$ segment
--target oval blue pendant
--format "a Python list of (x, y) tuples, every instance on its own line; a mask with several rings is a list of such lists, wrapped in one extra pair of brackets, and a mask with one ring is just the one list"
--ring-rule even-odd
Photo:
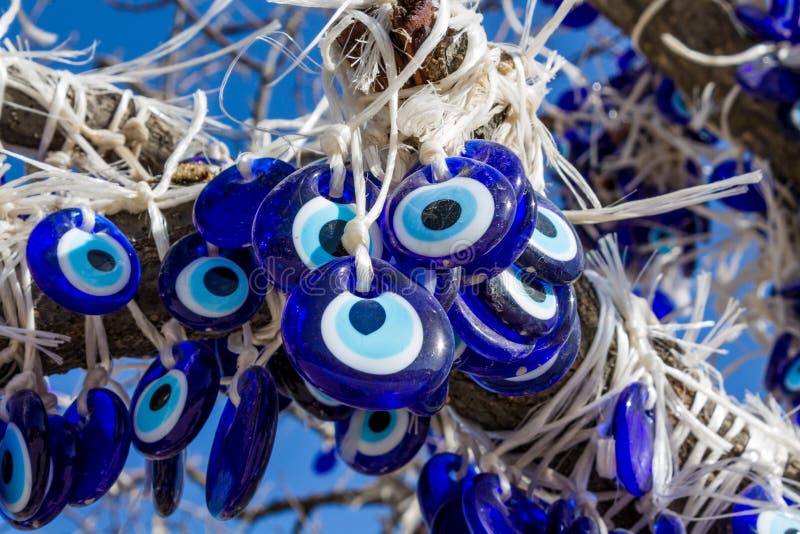
[(145, 460), (150, 473), (152, 485), (154, 507), (158, 515), (162, 517), (167, 517), (173, 514), (179, 506), (183, 490), (184, 478), (184, 470), (186, 454), (183, 449), (173, 457), (157, 460)]
[(417, 496), (423, 518), (428, 526), (432, 526), (434, 519), (444, 505), (451, 501), (456, 500), (459, 504), (459, 514), (463, 516), (460, 507), (461, 493), (464, 479), (469, 479), (475, 476), (475, 471), (471, 466), (466, 469), (464, 476), (460, 479), (457, 475), (462, 466), (463, 459), (459, 455), (445, 452), (433, 455), (423, 467), (420, 473), (417, 486)]
[(174, 456), (187, 446), (199, 432), (207, 419), (215, 402), (219, 385), (219, 370), (212, 352), (202, 342), (184, 341), (171, 347), (175, 365), (170, 369), (166, 368), (157, 356), (138, 383), (131, 400), (131, 420), (133, 424), (133, 443), (144, 456), (153, 459), (165, 459)]
[(375, 411), (367, 410), (355, 410), (350, 418), (336, 423), (335, 432), (336, 450), (339, 457), (353, 469), (361, 473), (371, 475), (381, 475), (397, 470), (411, 461), (425, 442), (428, 433), (430, 418), (417, 416), (406, 410)]
[[(318, 268), (335, 259), (349, 255), (341, 242), (346, 223), (356, 217), (355, 194), (352, 174), (347, 171), (342, 196), (337, 198), (330, 195), (331, 169), (325, 164), (304, 167), (287, 178), (266, 197), (259, 208), (254, 222), (252, 241), (258, 260), (276, 286), (285, 292), (291, 291), (308, 271)], [(383, 257), (383, 244), (379, 229), (376, 223), (369, 230), (369, 252), (371, 256)], [(368, 180), (366, 186), (367, 209), (373, 204), (378, 194), (378, 189)]]
[(517, 205), (514, 190), (507, 178), (492, 167), (471, 159), (456, 157), (445, 160), (453, 178), (440, 182), (436, 182), (431, 165), (408, 175), (389, 196), (382, 223), (382, 230), (386, 244), (397, 261), (408, 269), (415, 267), (446, 269), (462, 265), (468, 271), (471, 264), (492, 250), (513, 227)]
[(130, 449), (131, 435), (131, 423), (125, 403), (115, 392), (101, 388), (96, 388), (88, 391), (86, 402), (87, 406), (87, 416), (80, 415), (77, 400), (65, 411), (64, 416), (77, 430), (77, 453), (74, 466), (74, 481), (70, 491), (69, 504), (73, 506), (82, 506), (91, 504), (104, 495), (116, 481), (124, 466)]
[(510, 495), (507, 499), (503, 500), (500, 480), (498, 476), (492, 473), (483, 473), (476, 476), (464, 484), (462, 496), (462, 504), (466, 521), (472, 534), (513, 534), (544, 531), (547, 523), (547, 513), (544, 505), (540, 505), (527, 497), (519, 488), (512, 486)]
[(555, 284), (565, 284), (575, 281), (581, 274), (585, 267), (585, 260), (582, 245), (573, 226), (556, 206), (543, 196), (536, 193), (537, 211), (535, 229), (526, 249), (519, 258), (516, 263), (523, 271)]
[(48, 430), (48, 418), (46, 410), (39, 395), (31, 390), (20, 390), (13, 394), (5, 401), (8, 421), (0, 421), (0, 460), (2, 475), (0, 479), (0, 510), (5, 516), (18, 521), (23, 521), (32, 518), (44, 501), (51, 469)]
[(48, 485), (44, 499), (41, 505), (32, 517), (24, 521), (18, 521), (7, 518), (15, 528), (26, 530), (38, 529), (54, 520), (67, 505), (68, 499), (74, 476), (74, 465), (77, 453), (76, 448), (77, 436), (74, 426), (63, 417), (59, 415), (48, 415), (48, 431), (50, 458), (50, 468), (51, 472), (48, 478)]
[(757, 59), (739, 66), (736, 71), (736, 78), (742, 88), (747, 92), (759, 97), (777, 102), (791, 104), (800, 98), (800, 73), (782, 66), (779, 60), (773, 55), (765, 55)]
[(661, 512), (656, 517), (653, 523), (652, 530), (654, 534), (686, 534), (686, 529), (681, 519), (676, 514), (669, 512)]
[(26, 256), (32, 277), (42, 291), (58, 304), (71, 311), (91, 315), (104, 315), (122, 308), (134, 297), (139, 285), (141, 270), (137, 254), (126, 238), (113, 223), (99, 215), (95, 215), (95, 223), (91, 229), (84, 228), (84, 218), (82, 209), (72, 208), (52, 213), (39, 222), (29, 236), (26, 249)]
[(225, 169), (205, 186), (198, 196), (193, 211), (194, 225), (206, 241), (218, 247), (233, 249), (249, 246), (252, 239), (252, 226), (259, 206), (268, 193), (284, 179), (296, 170), (293, 166), (283, 161), (271, 158), (259, 158), (251, 160), (249, 175), (244, 177), (236, 164)]
[(291, 398), (307, 412), (320, 420), (329, 421), (343, 420), (349, 417), (353, 409), (336, 401), (325, 395), (309, 384), (299, 375), (281, 347), (269, 360), (267, 366), (279, 393)]
[(206, 503), (211, 515), (219, 519), (231, 519), (240, 513), (251, 500), (266, 470), (274, 442), (278, 417), (278, 393), (268, 372), (260, 367), (250, 367), (241, 374), (236, 387), (240, 397), (238, 406), (228, 399), (218, 425), (208, 462), (206, 482)]
[(442, 308), (429, 292), (382, 260), (372, 259), (374, 275), (369, 291), (362, 293), (356, 291), (356, 271), (354, 258), (340, 258), (308, 274), (300, 286), (290, 294), (282, 318), (282, 332), (287, 356), (301, 376), (325, 394), (342, 403), (358, 408), (379, 410), (400, 408), (423, 402), (428, 395), (444, 383), (452, 366), (454, 343), (452, 329)]
[(314, 472), (318, 474), (326, 474), (330, 472), (335, 468), (337, 460), (334, 447), (327, 450), (322, 450), (317, 453), (313, 465)]
[(445, 503), (438, 512), (429, 525), (431, 534), (441, 534), (466, 533), (470, 532), (464, 515), (460, 497), (452, 500)]
[(567, 532), (570, 526), (576, 520), (576, 508), (573, 500), (559, 499), (552, 504), (548, 509), (546, 530), (547, 534), (563, 534)]
[(265, 277), (258, 277), (258, 267), (251, 249), (220, 249), (212, 256), (205, 241), (199, 233), (191, 233), (172, 245), (162, 263), (158, 278), (159, 295), (163, 304), (171, 315), (182, 324), (194, 330), (224, 332), (240, 326), (250, 319), (260, 308), (269, 286)]
[(646, 409), (648, 390), (643, 384), (634, 383), (621, 392), (618, 398), (614, 414), (613, 433), (615, 441), (617, 476), (618, 480), (628, 492), (637, 497), (641, 497), (652, 489), (652, 469), (655, 432), (653, 413)]
[(788, 41), (797, 42), (800, 35), (798, 24), (798, 16), (800, 16), (800, 4), (795, 0), (771, 0), (769, 11), (765, 11), (757, 5), (741, 4), (735, 6), (735, 12), (738, 18), (752, 31), (764, 39), (774, 41)]

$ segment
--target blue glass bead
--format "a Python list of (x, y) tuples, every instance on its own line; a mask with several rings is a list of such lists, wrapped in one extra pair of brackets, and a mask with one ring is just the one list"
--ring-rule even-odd
[(420, 416), (431, 417), (440, 411), (446, 403), (448, 397), (449, 385), (449, 380), (445, 380), (440, 386), (424, 397), (421, 401), (412, 404), (408, 406), (408, 410)]
[(410, 267), (441, 268), (464, 267), (468, 273), (471, 264), (492, 250), (514, 226), (517, 207), (515, 192), (509, 180), (493, 167), (468, 158), (452, 157), (445, 160), (453, 178), (438, 183), (430, 165), (407, 176), (395, 189), (388, 198), (382, 224), (385, 243), (399, 263)]
[(691, 116), (686, 106), (685, 101), (672, 80), (664, 77), (656, 91), (656, 103), (657, 107), (662, 114), (674, 123), (681, 125), (686, 125), (691, 121)]
[(242, 175), (238, 166), (234, 165), (225, 169), (205, 186), (198, 196), (194, 206), (194, 225), (206, 241), (218, 247), (233, 249), (249, 246), (251, 242), (253, 222), (260, 205), (269, 192), (285, 178), (296, 170), (293, 166), (280, 160), (269, 158), (259, 158), (251, 161), (251, 175), (246, 177)]
[(770, 10), (766, 12), (758, 6), (747, 4), (740, 4), (735, 7), (735, 12), (738, 18), (752, 31), (764, 39), (775, 41), (790, 41), (797, 42), (800, 32), (798, 28), (798, 17), (800, 17), (800, 4), (795, 0), (772, 0)]
[(466, 522), (472, 534), (489, 534), (544, 533), (547, 522), (547, 512), (545, 506), (530, 499), (518, 487), (512, 486), (510, 496), (504, 501), (499, 477), (491, 473), (482, 473), (464, 483), (462, 495), (462, 504)]
[(459, 478), (458, 474), (462, 467), (463, 457), (453, 453), (444, 452), (432, 456), (424, 465), (419, 476), (417, 488), (417, 495), (423, 519), (428, 526), (432, 526), (435, 518), (444, 505), (451, 501), (457, 501), (459, 505), (459, 515), (463, 515), (460, 510), (463, 481), (471, 479), (476, 473), (471, 466), (467, 468), (462, 478)]
[[(741, 493), (741, 498), (757, 501), (765, 501), (764, 508), (754, 506), (744, 503), (736, 503), (732, 506), (731, 529), (732, 534), (784, 534), (800, 530), (800, 513), (796, 509), (778, 508), (771, 497), (763, 487), (756, 485), (751, 485)], [(784, 498), (784, 505), (789, 503)]]
[(460, 498), (448, 501), (444, 504), (429, 524), (431, 534), (469, 533), (469, 527), (464, 516), (462, 504)]
[(144, 456), (153, 459), (164, 459), (175, 455), (187, 446), (202, 428), (214, 405), (219, 385), (219, 370), (213, 354), (204, 343), (190, 341), (184, 341), (170, 347), (176, 364), (170, 370), (163, 365), (160, 357), (156, 357), (138, 383), (131, 400), (131, 419), (133, 426), (133, 443)]
[(224, 332), (240, 326), (249, 320), (259, 309), (269, 288), (265, 277), (259, 275), (258, 267), (251, 249), (219, 249), (212, 255), (205, 240), (196, 232), (182, 238), (171, 246), (162, 263), (158, 281), (159, 295), (163, 304), (170, 314), (182, 324), (194, 330)]
[(613, 429), (615, 442), (617, 478), (627, 491), (637, 497), (641, 497), (652, 489), (652, 469), (654, 449), (655, 425), (652, 412), (646, 409), (648, 394), (647, 387), (639, 383), (633, 383), (620, 393), (615, 407)]
[(580, 348), (581, 329), (579, 321), (576, 317), (573, 321), (574, 324), (567, 339), (558, 349), (556, 355), (543, 364), (524, 374), (505, 379), (474, 376), (470, 376), (478, 385), (492, 392), (507, 396), (522, 396), (538, 394), (550, 388), (563, 379), (574, 363)]
[(47, 419), (48, 444), (50, 455), (50, 475), (47, 480), (47, 489), (42, 504), (31, 518), (24, 521), (17, 521), (6, 517), (10, 524), (18, 529), (31, 530), (40, 528), (55, 519), (67, 505), (70, 491), (73, 482), (77, 435), (74, 426), (63, 417), (59, 415), (49, 415)]
[(492, 357), (486, 357), (468, 348), (464, 352), (462, 357), (463, 361), (459, 368), (466, 373), (481, 377), (508, 379), (517, 376), (523, 375), (537, 368), (548, 365), (550, 361), (557, 356), (562, 346), (568, 338), (578, 319), (576, 312), (576, 300), (573, 298), (568, 300), (568, 307), (559, 314), (559, 321), (555, 329), (547, 335), (537, 339), (532, 349), (520, 358), (507, 361), (500, 361)]
[(301, 376), (325, 394), (342, 403), (362, 409), (396, 409), (419, 403), (446, 380), (453, 361), (454, 341), (451, 326), (442, 308), (429, 292), (406, 277), (387, 262), (372, 258), (374, 276), (368, 292), (356, 292), (356, 271), (354, 258), (341, 258), (311, 272), (289, 296), (283, 313), (282, 333), (287, 356)]
[(425, 442), (430, 424), (430, 418), (417, 416), (409, 410), (355, 410), (348, 420), (335, 422), (335, 442), (338, 456), (353, 469), (361, 473), (371, 475), (381, 475), (397, 470), (411, 461)]
[(555, 104), (564, 111), (569, 112), (573, 112), (578, 110), (585, 104), (589, 94), (588, 88), (584, 86), (585, 87), (573, 87), (560, 94)]
[(536, 215), (536, 198), (531, 184), (527, 177), (521, 160), (508, 148), (498, 143), (480, 140), (466, 141), (463, 156), (486, 164), (496, 169), (508, 179), (513, 188), (517, 205), (512, 228), (489, 253), (474, 259), (463, 270), (464, 282), (468, 284), (478, 283), (497, 275), (519, 258), (533, 233)]
[[(286, 292), (291, 291), (308, 271), (315, 269), (337, 258), (349, 255), (341, 241), (346, 224), (356, 216), (354, 184), (352, 173), (347, 172), (341, 198), (335, 198), (330, 195), (331, 170), (327, 164), (304, 167), (286, 178), (265, 198), (258, 211), (253, 226), (253, 244), (258, 260), (276, 286)], [(383, 257), (383, 243), (377, 223), (370, 228), (369, 252), (372, 257)], [(366, 186), (367, 209), (373, 205), (379, 190), (368, 180)]]
[(652, 528), (653, 534), (686, 534), (686, 529), (681, 519), (676, 514), (669, 512), (661, 512), (655, 517)]
[(566, 531), (566, 534), (600, 534), (601, 531), (596, 521), (586, 516), (581, 516), (572, 523)]
[(69, 504), (73, 506), (83, 506), (91, 504), (107, 493), (118, 477), (124, 467), (130, 449), (131, 435), (131, 424), (127, 408), (123, 400), (114, 392), (101, 388), (95, 388), (88, 391), (86, 398), (87, 412), (85, 416), (80, 413), (77, 400), (65, 411), (64, 416), (77, 430), (77, 453), (74, 465), (74, 481), (70, 491)]
[(411, 271), (404, 272), (401, 266), (394, 265), (412, 280), (427, 289), (437, 300), (445, 311), (449, 310), (453, 303), (458, 293), (461, 283), (461, 268), (436, 270), (417, 267), (410, 270)]
[(269, 374), (262, 367), (250, 367), (239, 376), (237, 390), (241, 398), (238, 407), (229, 399), (221, 416), (209, 458), (206, 481), (206, 502), (211, 515), (219, 519), (230, 519), (239, 514), (251, 500), (266, 470), (274, 442), (278, 417), (278, 404), (277, 391)]
[[(767, 208), (765, 200), (761, 191), (757, 188), (749, 185), (747, 192), (742, 194), (720, 199), (724, 204), (740, 211), (746, 212), (765, 213)], [(723, 161), (715, 166), (709, 180), (713, 183), (745, 173), (752, 172), (752, 161), (748, 158), (743, 163), (741, 169), (736, 160), (730, 159)]]
[(162, 517), (167, 517), (173, 514), (179, 506), (183, 490), (184, 478), (184, 470), (186, 453), (183, 449), (173, 457), (157, 460), (146, 460), (151, 479), (152, 486), (154, 507), (157, 514)]
[(32, 518), (43, 502), (46, 494), (51, 469), (48, 432), (48, 419), (45, 407), (37, 393), (31, 390), (20, 390), (6, 399), (6, 407), (8, 419), (0, 422), (0, 457), (2, 476), (0, 480), (0, 510), (4, 516), (19, 521), (23, 521)]
[(314, 472), (321, 474), (327, 474), (335, 468), (337, 460), (334, 447), (329, 449), (318, 452), (315, 458), (313, 466)]
[(307, 412), (318, 419), (328, 421), (344, 420), (351, 415), (353, 409), (336, 401), (325, 395), (305, 381), (297, 372), (281, 348), (269, 360), (267, 366), (279, 393), (291, 398)]
[(576, 519), (576, 508), (573, 500), (560, 499), (551, 504), (548, 510), (546, 529), (546, 534), (563, 534), (567, 531), (569, 527)]
[(564, 284), (572, 282), (578, 278), (584, 270), (585, 264), (583, 248), (573, 225), (568, 221), (557, 207), (544, 197), (536, 193), (537, 205), (536, 228), (525, 250), (515, 264), (525, 271), (549, 282)]
[(104, 315), (122, 308), (135, 296), (140, 280), (140, 264), (135, 250), (115, 225), (101, 215), (95, 215), (95, 225), (89, 230), (83, 228), (84, 218), (82, 209), (73, 208), (58, 211), (47, 216), (38, 223), (28, 238), (26, 256), (32, 277), (42, 291), (59, 305), (71, 311), (91, 315)]
[(800, 73), (789, 69), (782, 66), (778, 59), (773, 56), (767, 55), (756, 60), (742, 65), (737, 68), (737, 80), (744, 90), (756, 96), (777, 102), (792, 103), (800, 98)]

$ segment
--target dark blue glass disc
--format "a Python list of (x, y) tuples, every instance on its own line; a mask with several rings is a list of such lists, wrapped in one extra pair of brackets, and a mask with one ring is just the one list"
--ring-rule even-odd
[(153, 503), (158, 516), (167, 517), (173, 514), (179, 506), (183, 490), (186, 452), (183, 450), (173, 457), (159, 460), (146, 460), (151, 479), (153, 495)]
[(545, 505), (535, 502), (527, 497), (518, 487), (511, 486), (511, 495), (504, 501), (502, 497), (500, 480), (497, 475), (490, 473), (482, 473), (465, 482), (462, 495), (462, 504), (467, 524), (472, 534), (492, 534), (545, 533), (547, 522), (547, 513)]
[(633, 383), (620, 393), (615, 407), (613, 430), (615, 442), (617, 477), (622, 486), (634, 496), (641, 497), (652, 489), (652, 468), (654, 451), (655, 425), (652, 412), (646, 409), (648, 394), (647, 387), (639, 383)]
[(445, 452), (433, 455), (426, 463), (420, 473), (417, 488), (417, 496), (423, 518), (427, 525), (432, 526), (436, 516), (443, 507), (449, 502), (455, 500), (459, 503), (459, 514), (464, 516), (460, 509), (463, 479), (469, 479), (476, 475), (471, 465), (466, 471), (462, 479), (458, 477), (458, 473), (462, 466), (463, 458), (457, 454)]

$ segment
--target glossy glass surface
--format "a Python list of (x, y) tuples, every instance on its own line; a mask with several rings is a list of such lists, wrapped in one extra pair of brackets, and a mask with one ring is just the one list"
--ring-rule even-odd
[(147, 468), (151, 476), (153, 502), (156, 512), (162, 517), (167, 517), (173, 514), (179, 506), (183, 490), (186, 452), (183, 450), (173, 457), (159, 460), (147, 460)]
[(792, 103), (800, 98), (800, 73), (783, 67), (778, 59), (770, 55), (766, 55), (754, 61), (739, 66), (736, 71), (738, 82), (744, 90), (756, 96), (777, 102)]
[[(800, 530), (800, 513), (795, 509), (777, 507), (773, 499), (762, 486), (753, 485), (748, 487), (741, 493), (741, 497), (755, 501), (765, 501), (765, 508), (755, 507), (749, 504), (741, 503), (735, 503), (731, 510), (734, 515), (731, 519), (730, 525), (732, 534), (781, 534), (792, 533)], [(785, 499), (781, 506), (788, 503)]]
[(449, 378), (443, 384), (431, 392), (420, 401), (416, 403), (409, 405), (408, 409), (412, 412), (420, 416), (431, 417), (440, 411), (446, 403), (448, 397), (449, 385)]
[(571, 524), (575, 521), (577, 512), (574, 501), (566, 499), (560, 499), (551, 504), (548, 510), (546, 530), (547, 534), (563, 534), (568, 531)]
[(412, 280), (427, 289), (437, 300), (440, 304), (443, 310), (448, 311), (451, 307), (458, 293), (461, 283), (461, 268), (436, 270), (421, 268), (414, 268), (407, 272), (403, 271), (401, 266), (394, 265)]
[(431, 534), (441, 534), (466, 533), (470, 532), (464, 515), (460, 497), (445, 503), (438, 512), (429, 525)]
[(467, 469), (463, 477), (459, 479), (459, 471), (462, 467), (463, 460), (461, 456), (453, 453), (444, 452), (433, 455), (425, 464), (420, 472), (417, 487), (417, 495), (423, 519), (428, 526), (432, 526), (436, 516), (448, 502), (456, 500), (459, 505), (459, 515), (463, 515), (460, 509), (462, 488), (464, 479), (468, 480), (475, 476), (475, 471), (471, 466)]
[(800, 38), (800, 29), (798, 19), (800, 15), (800, 4), (795, 0), (771, 0), (769, 10), (764, 10), (760, 6), (748, 4), (738, 4), (735, 8), (735, 12), (739, 19), (753, 32), (764, 39), (775, 41), (787, 41), (797, 42)]
[(613, 433), (615, 441), (617, 476), (618, 480), (627, 491), (637, 497), (641, 497), (652, 489), (652, 470), (655, 433), (655, 425), (653, 413), (646, 408), (648, 396), (648, 390), (643, 384), (635, 383), (624, 389), (618, 398), (614, 414)]
[(490, 473), (481, 473), (465, 483), (462, 494), (462, 506), (470, 533), (475, 534), (528, 534), (545, 533), (547, 521), (547, 512), (545, 506), (528, 499), (519, 488), (511, 485), (511, 495), (503, 501), (500, 480), (497, 475)]
[(652, 527), (653, 534), (686, 534), (686, 529), (680, 517), (673, 513), (669, 512), (663, 512), (658, 514), (655, 518)]
[[(748, 186), (748, 192), (719, 200), (725, 204), (740, 211), (747, 212), (765, 213), (767, 208), (763, 194), (759, 188), (754, 186)], [(735, 160), (729, 159), (716, 164), (710, 177), (710, 182), (715, 182), (753, 171), (751, 160), (746, 160), (740, 164)]]

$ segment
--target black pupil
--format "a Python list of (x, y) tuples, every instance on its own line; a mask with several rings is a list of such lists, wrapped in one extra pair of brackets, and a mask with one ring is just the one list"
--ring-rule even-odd
[(335, 257), (341, 257), (349, 255), (341, 242), (341, 238), (344, 232), (347, 221), (339, 219), (328, 221), (320, 230), (319, 235), (319, 241), (321, 246), (326, 252)]
[(220, 267), (211, 268), (204, 276), (204, 285), (211, 293), (217, 296), (227, 296), (235, 292), (238, 287), (238, 278), (233, 270), (227, 267)]
[(425, 207), (421, 215), (421, 219), (424, 226), (432, 230), (444, 230), (454, 225), (459, 219), (462, 213), (462, 209), (459, 203), (450, 199), (442, 199), (434, 202)]
[(103, 272), (110, 272), (115, 268), (116, 262), (110, 254), (102, 250), (92, 249), (87, 254), (87, 258), (90, 264), (96, 269)]
[(527, 294), (535, 301), (540, 303), (546, 301), (547, 294), (543, 285), (539, 281), (534, 279), (527, 282), (523, 284)]
[(391, 419), (389, 412), (385, 411), (378, 411), (372, 413), (369, 418), (368, 425), (371, 431), (375, 433), (378, 433), (382, 432), (389, 426)]
[(379, 302), (372, 300), (361, 300), (353, 305), (350, 309), (348, 318), (352, 326), (359, 332), (364, 335), (368, 335), (376, 331), (382, 327), (386, 320), (386, 313), (383, 307)]
[(149, 408), (153, 411), (157, 411), (164, 407), (169, 399), (171, 395), (172, 390), (170, 384), (163, 384), (157, 388), (150, 400), (149, 404)]
[(2, 474), (3, 480), (5, 484), (9, 484), (12, 478), (13, 474), (13, 461), (12, 456), (10, 451), (6, 450), (4, 453), (2, 460)]
[(554, 238), (557, 234), (557, 230), (552, 222), (549, 217), (542, 213), (537, 216), (535, 225), (536, 229), (541, 233), (550, 238)]

